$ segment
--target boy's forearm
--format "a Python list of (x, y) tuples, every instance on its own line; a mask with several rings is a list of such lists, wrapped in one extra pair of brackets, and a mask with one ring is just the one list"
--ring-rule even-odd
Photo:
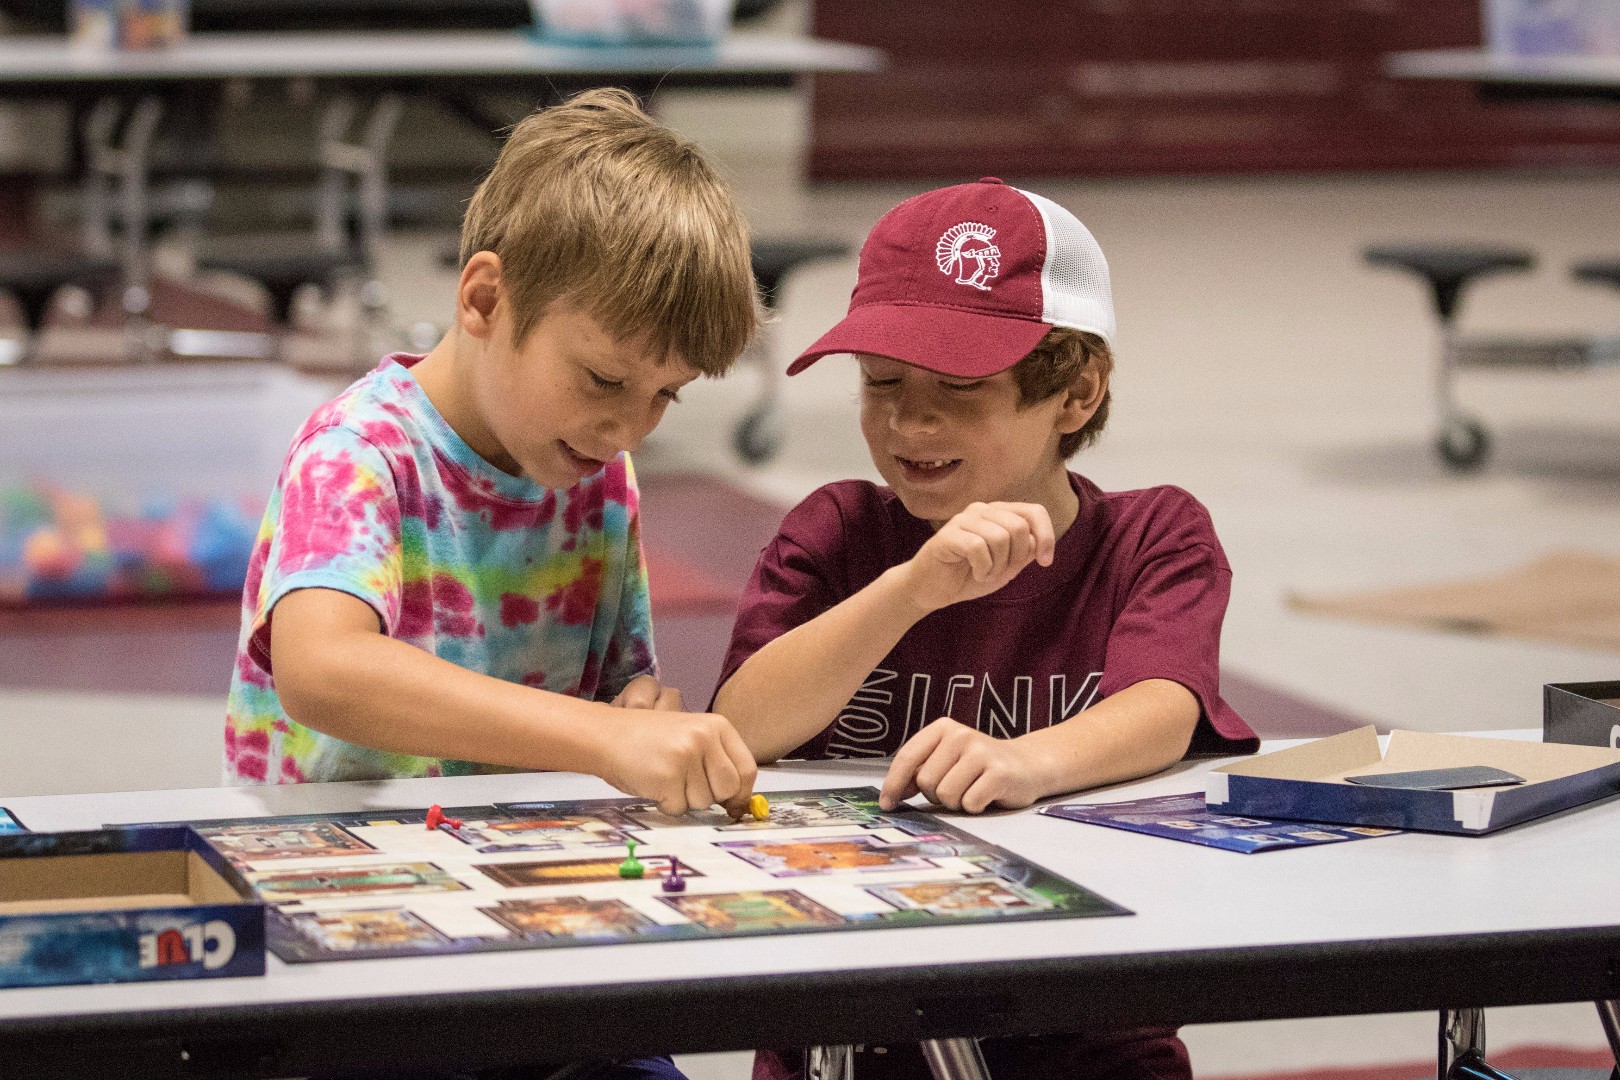
[(1040, 797), (1059, 795), (1146, 776), (1169, 766), (1184, 757), (1201, 712), (1196, 696), (1178, 682), (1156, 678), (1128, 686), (1064, 722), (1020, 737), (1020, 741), (1039, 749), (1036, 759), (1044, 762)]
[(408, 644), (374, 633), (356, 632), (321, 639), (321, 647), (278, 659), (277, 680), (285, 708), (297, 722), (344, 740), (385, 751), (431, 757), (466, 760), (526, 769), (601, 773), (601, 748), (612, 719), (608, 706), (501, 680), (467, 670)]
[(773, 761), (825, 729), (855, 694), (871, 671), (925, 612), (909, 599), (903, 566), (889, 569), (871, 584), (818, 617), (799, 626), (762, 647), (729, 678), (717, 694), (714, 710), (729, 719), (761, 763)]

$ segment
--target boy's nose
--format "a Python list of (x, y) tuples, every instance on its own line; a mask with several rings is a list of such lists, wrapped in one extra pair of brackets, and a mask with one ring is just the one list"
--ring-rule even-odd
[(902, 392), (895, 402), (890, 420), (891, 426), (901, 434), (930, 431), (938, 427), (938, 412), (933, 406), (927, 395)]
[(602, 418), (598, 426), (598, 434), (604, 444), (603, 448), (615, 454), (619, 452), (634, 452), (657, 425), (657, 417), (644, 421), (613, 414), (608, 414)]

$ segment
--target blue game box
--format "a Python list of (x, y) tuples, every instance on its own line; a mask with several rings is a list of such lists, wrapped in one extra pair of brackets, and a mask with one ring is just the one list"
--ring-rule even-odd
[[(1381, 749), (1376, 729), (1369, 726), (1213, 769), (1207, 776), (1206, 806), (1217, 813), (1460, 834), (1478, 835), (1620, 794), (1620, 749), (1402, 730), (1391, 732), (1387, 746)], [(1350, 783), (1345, 777), (1478, 766), (1500, 769), (1522, 778), (1523, 783), (1452, 790), (1415, 790)]]
[(0, 988), (261, 975), (265, 972), (265, 909), (244, 878), (189, 827), (162, 826), (80, 832), (0, 834)]

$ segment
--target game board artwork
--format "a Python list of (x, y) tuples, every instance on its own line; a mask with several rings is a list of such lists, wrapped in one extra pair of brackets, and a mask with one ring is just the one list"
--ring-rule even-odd
[(913, 845), (884, 845), (867, 836), (794, 840), (723, 841), (714, 845), (777, 878), (836, 873), (842, 871), (867, 871), (924, 870), (936, 868), (937, 864), (917, 854)]
[(271, 903), (341, 896), (457, 891), (468, 888), (454, 879), (441, 868), (429, 863), (398, 863), (324, 867), (318, 870), (275, 872), (251, 872), (246, 876), (261, 898)]
[(591, 815), (558, 815), (552, 816), (489, 821), (450, 830), (452, 835), (483, 853), (510, 851), (552, 851), (583, 844), (594, 846), (611, 847), (624, 844), (626, 834), (620, 827), (604, 817)]
[[(421, 808), (193, 824), (241, 870), (267, 905), (267, 946), (286, 963), (403, 956), (1017, 920), (1129, 915), (1127, 910), (1006, 850), (980, 840), (945, 820), (913, 810), (881, 811), (873, 787), (774, 793), (766, 819), (735, 821), (721, 811), (668, 819), (646, 800), (628, 798), (458, 807), (430, 816)], [(631, 840), (640, 875), (626, 875)]]
[(388, 953), (433, 951), (451, 940), (408, 910), (400, 908), (352, 909), (326, 912), (306, 911), (287, 916), (291, 925), (320, 949), (343, 953)]
[(212, 845), (236, 865), (269, 860), (339, 857), (370, 853), (373, 848), (338, 826), (325, 821), (279, 825), (232, 825), (198, 830)]
[(616, 939), (633, 937), (653, 925), (650, 919), (619, 900), (589, 900), (579, 895), (530, 900), (502, 900), (494, 907), (481, 910), (525, 939)]

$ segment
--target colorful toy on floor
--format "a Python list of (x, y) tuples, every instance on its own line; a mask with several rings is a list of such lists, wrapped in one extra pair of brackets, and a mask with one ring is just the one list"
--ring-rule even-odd
[(243, 586), (263, 506), (223, 499), (188, 499), (148, 498), (136, 514), (113, 514), (92, 497), (47, 483), (0, 491), (0, 605), (20, 606), (56, 602), (118, 602), (136, 599), (235, 596)]

